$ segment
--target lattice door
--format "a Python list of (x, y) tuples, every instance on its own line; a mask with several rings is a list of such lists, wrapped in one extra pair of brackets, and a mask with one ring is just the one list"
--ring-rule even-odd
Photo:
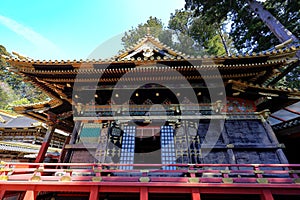
[[(122, 146), (120, 161), (120, 164), (133, 164), (134, 162), (134, 153), (135, 143), (136, 127), (134, 126), (125, 126), (124, 128)], [(120, 166), (120, 169), (133, 169), (133, 166)]]
[[(174, 129), (170, 126), (162, 126), (161, 129), (161, 156), (162, 164), (175, 164), (176, 162), (175, 152), (174, 139)], [(177, 168), (174, 166), (164, 166), (163, 169), (168, 170), (174, 170)]]

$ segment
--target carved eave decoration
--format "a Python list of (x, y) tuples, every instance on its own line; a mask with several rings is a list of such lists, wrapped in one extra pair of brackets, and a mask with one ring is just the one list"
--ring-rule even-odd
[[(179, 80), (182, 78), (196, 82), (204, 78), (220, 78), (215, 76), (206, 77), (202, 77), (196, 74), (195, 71), (208, 70), (219, 70), (226, 85), (231, 78), (232, 80), (232, 86), (236, 93), (256, 89), (264, 93), (266, 89), (262, 84), (279, 75), (282, 68), (298, 61), (294, 57), (296, 53), (300, 48), (299, 44), (289, 47), (282, 47), (269, 51), (247, 54), (239, 54), (228, 56), (207, 56), (199, 57), (189, 56), (182, 53), (178, 52), (163, 44), (148, 34), (136, 44), (111, 59), (101, 60), (62, 60), (46, 61), (34, 60), (23, 57), (10, 57), (4, 56), (7, 62), (11, 64), (10, 70), (23, 76), (25, 81), (29, 81), (46, 93), (53, 99), (51, 101), (38, 104), (15, 107), (16, 111), (42, 121), (47, 121), (51, 112), (58, 115), (71, 110), (64, 110), (64, 106), (69, 105), (69, 109), (73, 103), (69, 93), (72, 93), (72, 87), (75, 81), (84, 82), (88, 83), (98, 81), (101, 83), (113, 84), (119, 81), (119, 78), (126, 73), (136, 73), (140, 76), (131, 76), (124, 81), (131, 81), (145, 80), (149, 81), (160, 80)], [(283, 90), (268, 88), (267, 92), (282, 94), (283, 93), (291, 98), (298, 98), (298, 91)], [(168, 70), (174, 69), (185, 75), (185, 77), (177, 77), (167, 76)], [(76, 79), (77, 73), (89, 75), (88, 78)], [(99, 74), (106, 74), (107, 76), (99, 80)], [(63, 126), (70, 126), (71, 121), (64, 120), (66, 124)], [(245, 79), (251, 83), (244, 83)], [(239, 83), (239, 79), (244, 80)], [(259, 88), (254, 84), (259, 84)], [(151, 75), (156, 73), (156, 76)], [(114, 66), (110, 68), (106, 67)]]
[(294, 88), (281, 87), (261, 85), (262, 84), (254, 84), (250, 82), (243, 81), (229, 80), (228, 83), (227, 87), (231, 87), (232, 91), (232, 96), (237, 97), (248, 97), (253, 99), (251, 100), (255, 100), (256, 104), (260, 109), (264, 109), (265, 106), (270, 106), (272, 101), (273, 102), (272, 106), (272, 112), (273, 112), (279, 109), (283, 106), (287, 106), (292, 104), (300, 100), (300, 92), (298, 89)]

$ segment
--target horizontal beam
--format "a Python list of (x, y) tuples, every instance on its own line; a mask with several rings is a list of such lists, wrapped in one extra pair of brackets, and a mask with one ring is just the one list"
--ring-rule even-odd
[[(234, 146), (229, 148), (236, 149), (250, 149), (254, 148), (261, 149), (277, 149), (279, 148), (278, 145), (274, 145), (270, 144), (271, 145), (253, 144), (244, 144), (240, 143), (238, 144), (234, 144)], [(93, 149), (97, 149), (99, 144), (86, 142), (83, 144), (69, 144), (65, 146), (65, 149), (80, 150)], [(213, 149), (228, 149), (228, 148), (226, 144), (216, 144), (212, 146), (212, 145), (207, 144), (203, 144), (201, 147), (201, 149), (211, 149), (213, 146)], [(84, 142), (84, 139), (83, 140)]]
[(5, 188), (5, 192), (14, 191), (30, 191), (28, 195), (35, 194), (42, 191), (45, 192), (83, 192), (88, 193), (92, 191), (102, 193), (111, 193), (115, 192), (120, 193), (139, 193), (141, 188), (147, 188), (148, 193), (152, 193), (185, 194), (192, 193), (196, 188), (202, 194), (261, 194), (262, 190), (266, 190), (273, 194), (280, 195), (280, 194), (293, 195), (300, 195), (300, 188), (295, 188), (289, 187), (286, 185), (284, 189), (281, 184), (275, 187), (267, 187), (264, 185), (256, 184), (255, 188), (252, 184), (244, 184), (240, 186), (230, 186), (226, 184), (207, 184), (191, 185), (187, 183), (184, 185), (172, 185), (164, 183), (160, 183), (155, 185), (142, 183), (136, 184), (127, 184), (127, 186), (123, 186), (117, 183), (113, 185), (111, 184), (104, 186), (100, 184), (95, 183), (90, 185), (74, 185), (71, 183), (62, 183), (53, 185), (49, 184), (43, 184), (35, 183), (30, 185), (20, 184), (10, 184), (5, 186), (0, 186), (0, 188)]
[(89, 143), (88, 145), (82, 144), (69, 144), (65, 145), (65, 149), (79, 150), (90, 149), (97, 149), (98, 145), (98, 143), (96, 144), (97, 143), (93, 144)]
[(219, 119), (223, 120), (228, 119), (236, 119), (236, 117), (241, 116), (240, 120), (258, 119), (262, 119), (258, 113), (249, 114), (251, 113), (235, 113), (233, 114), (222, 114), (202, 115), (184, 115), (184, 114), (176, 116), (162, 116), (164, 115), (159, 116), (153, 115), (155, 116), (143, 116), (145, 115), (137, 116), (116, 116), (118, 115), (112, 116), (98, 116), (100, 117), (95, 116), (91, 117), (77, 116), (74, 117), (74, 121), (92, 121), (101, 123), (103, 121), (110, 121), (119, 120), (123, 121), (140, 120), (148, 121), (151, 120), (177, 120), (181, 119), (182, 120), (187, 119), (185, 120), (211, 119)]
[(24, 168), (24, 165), (28, 167), (24, 169), (39, 167), (43, 167), (47, 168), (48, 167), (50, 168), (56, 166), (54, 167), (59, 167), (63, 166), (66, 167), (71, 167), (75, 169), (77, 168), (75, 167), (109, 167), (116, 166), (114, 167), (123, 166), (129, 166), (140, 167), (142, 166), (153, 167), (172, 166), (193, 168), (194, 167), (200, 167), (198, 168), (205, 167), (272, 167), (295, 168), (299, 168), (300, 170), (300, 164), (208, 164), (187, 164), (189, 163), (183, 164), (123, 164), (101, 163), (24, 163), (26, 162), (22, 163), (3, 162), (1, 165), (11, 170), (12, 169), (17, 169)]

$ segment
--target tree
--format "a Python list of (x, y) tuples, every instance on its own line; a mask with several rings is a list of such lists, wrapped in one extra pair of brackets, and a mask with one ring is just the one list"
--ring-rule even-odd
[[(143, 37), (148, 33), (150, 27), (150, 34), (155, 37), (159, 39), (161, 42), (178, 51), (189, 55), (201, 56), (202, 55), (223, 55), (227, 53), (226, 48), (224, 48), (224, 44), (228, 45), (232, 51), (232, 46), (230, 43), (231, 41), (228, 36), (219, 30), (217, 26), (211, 25), (203, 25), (204, 24), (201, 17), (194, 18), (192, 12), (181, 10), (176, 10), (174, 14), (171, 14), (167, 29), (165, 28), (162, 22), (158, 19), (154, 17), (150, 17), (146, 23), (140, 24), (135, 28), (133, 28), (127, 32), (126, 31), (122, 40), (124, 47), (127, 48), (132, 45), (136, 43), (139, 39)], [(197, 24), (202, 24), (201, 27), (196, 25), (196, 23), (191, 24), (191, 22), (197, 22)], [(223, 43), (222, 38), (229, 39)]]
[[(31, 84), (27, 82), (24, 82), (22, 77), (21, 76), (10, 71), (7, 69), (10, 67), (9, 65), (1, 55), (7, 56), (11, 56), (10, 55), (6, 50), (4, 46), (0, 45), (0, 102), (0, 109), (11, 110), (13, 105), (21, 104), (36, 103), (38, 102), (47, 100), (49, 98), (43, 92), (37, 89)], [(14, 100), (14, 104), (10, 104), (10, 102), (13, 102)]]
[(174, 49), (180, 52), (190, 55), (197, 55), (201, 54), (200, 50), (196, 47), (197, 45), (194, 40), (193, 40), (182, 33), (176, 32), (172, 30), (164, 28), (163, 22), (155, 17), (150, 17), (147, 21), (146, 23), (139, 24), (136, 28), (132, 28), (132, 29), (125, 33), (124, 37), (122, 38), (122, 42), (125, 48), (127, 48), (135, 44), (138, 40), (142, 38), (149, 33), (151, 35), (156, 38), (158, 38), (161, 42)]
[[(225, 21), (232, 20), (232, 25), (231, 34), (234, 38), (234, 42), (238, 49), (249, 48), (245, 50), (264, 50), (278, 44), (279, 42), (283, 42), (291, 38), (295, 41), (299, 41), (295, 35), (299, 35), (300, 30), (299, 25), (300, 13), (299, 15), (300, 4), (295, 1), (290, 1), (278, 0), (280, 1), (271, 0), (265, 1), (264, 5), (254, 0), (225, 1), (217, 0), (212, 0), (208, 1), (204, 0), (186, 0), (186, 4), (185, 6), (187, 10), (194, 10), (196, 15), (202, 15), (208, 24), (212, 24), (216, 23), (221, 24)], [(293, 31), (294, 35), (288, 30), (289, 29)], [(268, 9), (267, 11), (263, 6)], [(272, 31), (275, 34), (271, 34)]]
[[(185, 8), (190, 11), (191, 10), (195, 11), (196, 16), (200, 15), (205, 19), (208, 24), (214, 24), (216, 23), (220, 25), (225, 21), (232, 21), (230, 36), (233, 38), (234, 44), (240, 52), (244, 52), (259, 51), (269, 49), (280, 43), (284, 42), (291, 39), (295, 42), (300, 42), (296, 36), (300, 34), (300, 28), (299, 24), (300, 18), (299, 9), (300, 11), (300, 5), (298, 1), (273, 0), (269, 0), (261, 3), (255, 0), (242, 0), (234, 1), (230, 0), (226, 1), (216, 0), (212, 0), (208, 1), (204, 0), (186, 0)], [(286, 76), (289, 83), (299, 81), (294, 73), (300, 70), (299, 66)], [(297, 57), (300, 58), (300, 52), (297, 52)], [(295, 85), (300, 85), (299, 83)]]
[(8, 96), (3, 90), (1, 86), (0, 88), (0, 109), (2, 109), (7, 105), (8, 101)]
[[(172, 13), (169, 21), (168, 28), (174, 31), (179, 39), (180, 43), (179, 44), (179, 48), (182, 47), (187, 50), (189, 43), (186, 43), (182, 38), (191, 39), (194, 43), (194, 49), (198, 49), (198, 51), (202, 51), (202, 54), (213, 55), (221, 55), (230, 54), (229, 51), (233, 52), (232, 44), (230, 46), (230, 41), (227, 34), (219, 27), (215, 24), (205, 24), (203, 17), (199, 16), (195, 17), (194, 16), (193, 12), (189, 11), (181, 10), (176, 10), (173, 15)], [(227, 41), (224, 40), (228, 39)], [(181, 45), (186, 44), (188, 45)]]
[(122, 39), (122, 43), (125, 48), (127, 48), (133, 45), (140, 39), (144, 37), (148, 32), (148, 28), (151, 28), (151, 35), (158, 38), (161, 33), (163, 30), (163, 23), (158, 18), (154, 17), (151, 16), (147, 21), (147, 22), (143, 24), (139, 24), (136, 28), (133, 28), (127, 32), (126, 31)]

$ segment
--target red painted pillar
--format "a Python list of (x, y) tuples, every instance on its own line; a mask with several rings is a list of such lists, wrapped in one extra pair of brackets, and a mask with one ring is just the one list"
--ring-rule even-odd
[(98, 186), (92, 186), (90, 192), (89, 200), (99, 200), (99, 190)]
[(35, 162), (35, 163), (39, 163), (43, 162), (49, 146), (54, 132), (55, 130), (55, 126), (49, 126), (45, 135), (43, 142), (36, 159)]
[(148, 200), (148, 188), (146, 187), (141, 187), (140, 190), (140, 200)]
[(27, 190), (23, 199), (24, 200), (35, 200), (37, 196), (37, 191), (32, 190), (28, 190), (28, 192)]
[(192, 200), (201, 200), (199, 189), (192, 189)]
[(274, 200), (273, 196), (270, 190), (262, 190), (261, 199), (262, 200)]
[(2, 189), (1, 187), (0, 194), (0, 199), (4, 199), (5, 193), (6, 192), (3, 187)]

